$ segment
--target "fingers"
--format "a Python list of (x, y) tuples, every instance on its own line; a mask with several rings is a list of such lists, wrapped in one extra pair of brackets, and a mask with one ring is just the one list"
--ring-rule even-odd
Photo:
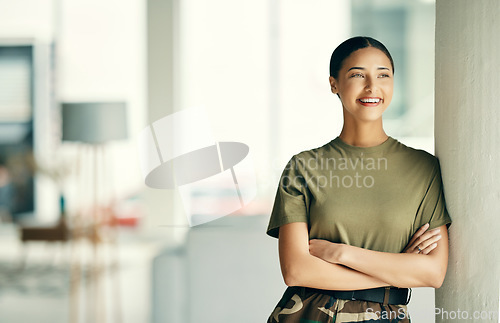
[(413, 235), (403, 251), (405, 253), (418, 253), (418, 250), (415, 244), (415, 240), (417, 240), (425, 231), (429, 226), (429, 223), (426, 223), (418, 229)]
[(440, 236), (438, 227), (437, 230), (431, 230), (432, 234), (430, 237), (423, 241), (419, 243), (417, 243), (415, 247), (416, 253), (423, 254), (427, 254), (437, 247), (437, 243), (441, 238), (441, 234)]
[(428, 254), (437, 246), (436, 242), (441, 238), (440, 233), (440, 229), (436, 228), (432, 230), (426, 231), (429, 227), (429, 223), (426, 223), (415, 232), (407, 246), (404, 252), (410, 253), (423, 254)]
[(418, 248), (416, 248), (416, 252), (414, 252), (418, 254), (422, 254), (426, 255), (431, 252), (431, 251), (437, 247), (437, 243), (432, 243), (426, 247), (422, 249), (423, 248), (420, 248), (420, 252)]
[(426, 223), (417, 230), (417, 231), (412, 237), (409, 243), (409, 245), (413, 244), (417, 238), (418, 239), (425, 231), (429, 227), (429, 223)]
[(424, 249), (422, 249), (419, 253), (419, 254), (423, 254), (426, 255), (430, 253), (431, 251), (437, 247), (437, 243), (433, 243), (429, 245), (429, 246)]

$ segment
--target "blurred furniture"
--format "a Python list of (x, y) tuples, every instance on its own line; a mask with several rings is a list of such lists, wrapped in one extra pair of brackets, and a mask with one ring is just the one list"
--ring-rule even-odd
[(60, 214), (57, 221), (54, 223), (37, 224), (32, 222), (20, 221), (19, 226), (20, 240), (24, 243), (31, 241), (63, 242), (65, 242), (69, 240), (71, 236), (70, 228), (68, 226), (67, 220), (65, 215), (64, 204), (64, 199), (61, 195), (60, 202)]
[(48, 241), (52, 242), (57, 241), (64, 242), (70, 239), (70, 231), (66, 223), (65, 219), (61, 217), (54, 225), (20, 225), (20, 238), (23, 243), (30, 241)]
[[(79, 183), (82, 197), (88, 192), (92, 192), (90, 207), (88, 213), (83, 206), (75, 216), (74, 227), (74, 247), (72, 266), (71, 307), (70, 311), (71, 322), (79, 322), (79, 292), (81, 277), (81, 258), (78, 254), (76, 246), (82, 239), (88, 240), (93, 247), (89, 278), (87, 282), (87, 306), (86, 317), (89, 322), (105, 322), (108, 318), (104, 301), (105, 290), (102, 279), (106, 269), (118, 270), (118, 259), (116, 239), (117, 222), (112, 210), (113, 196), (113, 179), (106, 144), (114, 140), (127, 139), (126, 104), (123, 102), (64, 102), (62, 106), (62, 141), (77, 142), (84, 144), (78, 157), (80, 175), (86, 170), (93, 174), (90, 179), (85, 176), (80, 176), (84, 180), (92, 182), (90, 186), (86, 186), (83, 182)], [(118, 275), (114, 274), (114, 310), (115, 318), (112, 322), (121, 322), (120, 297)], [(102, 250), (105, 245), (111, 249), (107, 256)], [(87, 158), (90, 153), (91, 159)]]
[(68, 242), (71, 237), (71, 231), (64, 216), (60, 216), (59, 220), (54, 223), (45, 223), (41, 224), (34, 221), (27, 222), (25, 221), (19, 221), (17, 224), (19, 235), (23, 246), (22, 259), (21, 257), (20, 269), (24, 269), (26, 264), (27, 256), (27, 249), (26, 244), (33, 241), (42, 242), (58, 243), (63, 244)]

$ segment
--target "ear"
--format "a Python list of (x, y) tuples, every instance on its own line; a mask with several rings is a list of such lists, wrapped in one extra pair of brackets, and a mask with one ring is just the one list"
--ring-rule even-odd
[(331, 88), (331, 92), (335, 94), (339, 93), (338, 92), (338, 88), (337, 81), (333, 78), (335, 77), (331, 76), (329, 77), (329, 81)]

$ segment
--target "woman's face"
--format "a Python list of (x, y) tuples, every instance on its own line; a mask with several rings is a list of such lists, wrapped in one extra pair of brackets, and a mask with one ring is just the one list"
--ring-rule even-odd
[(390, 60), (382, 51), (373, 47), (367, 47), (355, 51), (345, 59), (339, 72), (337, 79), (330, 76), (330, 83), (332, 92), (339, 95), (343, 105), (345, 118), (353, 118), (358, 121), (374, 121), (379, 119), (392, 100), (393, 90), (393, 73)]

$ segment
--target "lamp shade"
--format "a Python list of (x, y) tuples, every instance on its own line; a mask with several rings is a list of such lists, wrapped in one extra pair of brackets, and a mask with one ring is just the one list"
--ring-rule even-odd
[(93, 144), (105, 143), (106, 141), (127, 139), (126, 104), (123, 102), (81, 102), (77, 103), (62, 103), (62, 141), (75, 141)]

